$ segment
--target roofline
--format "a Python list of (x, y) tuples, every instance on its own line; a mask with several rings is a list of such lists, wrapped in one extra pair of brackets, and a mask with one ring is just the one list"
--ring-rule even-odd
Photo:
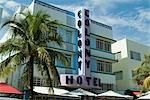
[(41, 4), (39, 5), (50, 7), (48, 8), (52, 8), (59, 11), (63, 12), (72, 16), (75, 17), (75, 14), (73, 12), (66, 10), (60, 8), (50, 4), (44, 2), (39, 0), (34, 0), (34, 3)]
[(98, 22), (94, 20), (90, 19), (93, 23), (94, 22), (99, 25), (107, 28), (112, 30), (112, 27), (102, 23)]

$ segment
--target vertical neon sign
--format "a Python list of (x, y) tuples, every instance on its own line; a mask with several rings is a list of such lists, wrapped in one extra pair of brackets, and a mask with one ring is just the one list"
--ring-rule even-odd
[(87, 10), (82, 8), (78, 10), (76, 14), (76, 27), (78, 30), (78, 74), (81, 75), (90, 76), (90, 27), (89, 14), (89, 10)]

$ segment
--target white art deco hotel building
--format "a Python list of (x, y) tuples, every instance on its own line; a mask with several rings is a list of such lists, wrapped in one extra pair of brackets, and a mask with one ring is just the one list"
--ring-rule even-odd
[[(28, 7), (29, 10), (34, 14), (39, 11), (42, 11), (48, 13), (51, 17), (52, 19), (56, 20), (64, 26), (59, 28), (54, 27), (53, 31), (56, 31), (62, 35), (64, 41), (63, 46), (61, 48), (55, 45), (56, 44), (49, 43), (49, 48), (53, 48), (55, 50), (65, 53), (69, 60), (69, 64), (68, 66), (62, 65), (59, 61), (55, 60), (55, 65), (59, 71), (61, 83), (61, 87), (70, 88), (77, 88), (81, 87), (81, 88), (93, 90), (95, 92), (100, 92), (103, 90), (115, 90), (116, 85), (116, 81), (115, 76), (112, 72), (112, 63), (116, 63), (115, 56), (111, 51), (111, 44), (115, 42), (115, 40), (113, 40), (112, 33), (112, 27), (108, 25), (103, 24), (94, 20), (89, 17), (93, 15), (91, 15), (89, 10), (83, 8), (79, 8), (76, 12), (71, 12), (46, 3), (39, 0), (34, 0)], [(17, 69), (15, 73), (12, 74), (11, 78), (9, 78), (8, 82), (14, 86), (20, 88), (20, 79), (22, 71), (21, 69)], [(34, 84), (37, 85), (42, 85), (42, 79), (43, 79), (35, 69), (35, 71), (34, 78), (35, 76)], [(25, 11), (26, 7), (21, 6), (18, 10), (20, 12)]]

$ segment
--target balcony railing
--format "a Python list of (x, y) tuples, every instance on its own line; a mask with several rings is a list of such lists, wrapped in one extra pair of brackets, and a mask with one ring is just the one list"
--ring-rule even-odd
[(115, 61), (115, 54), (111, 53), (112, 52), (104, 51), (99, 49), (91, 48), (91, 55), (95, 57), (106, 59)]
[(70, 52), (74, 52), (75, 53), (77, 49), (77, 48), (76, 44), (67, 42), (63, 42), (63, 45), (61, 47), (56, 44), (52, 42), (53, 43), (48, 43), (49, 48), (61, 50)]

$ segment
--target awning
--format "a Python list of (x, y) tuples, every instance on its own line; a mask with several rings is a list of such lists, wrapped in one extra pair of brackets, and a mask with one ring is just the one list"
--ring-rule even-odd
[(105, 93), (98, 94), (98, 97), (112, 97), (125, 98), (132, 98), (132, 96), (124, 95), (117, 93), (113, 91), (106, 91), (108, 92), (103, 92)]
[(49, 87), (35, 86), (34, 87), (33, 91), (38, 93), (45, 94), (59, 95), (61, 95), (65, 93), (70, 92), (64, 89), (56, 88), (54, 87), (53, 89), (54, 93), (52, 94), (51, 92), (50, 94)]
[(80, 88), (78, 89), (77, 89), (67, 93), (68, 94), (76, 95), (80, 96), (84, 95), (85, 96), (97, 96), (97, 95), (93, 93)]
[(12, 86), (5, 83), (0, 83), (0, 93), (4, 93), (13, 94), (22, 94), (22, 92), (16, 88)]
[(150, 100), (150, 94), (144, 96), (142, 96), (137, 99), (141, 99), (142, 100), (142, 99), (146, 100)]

